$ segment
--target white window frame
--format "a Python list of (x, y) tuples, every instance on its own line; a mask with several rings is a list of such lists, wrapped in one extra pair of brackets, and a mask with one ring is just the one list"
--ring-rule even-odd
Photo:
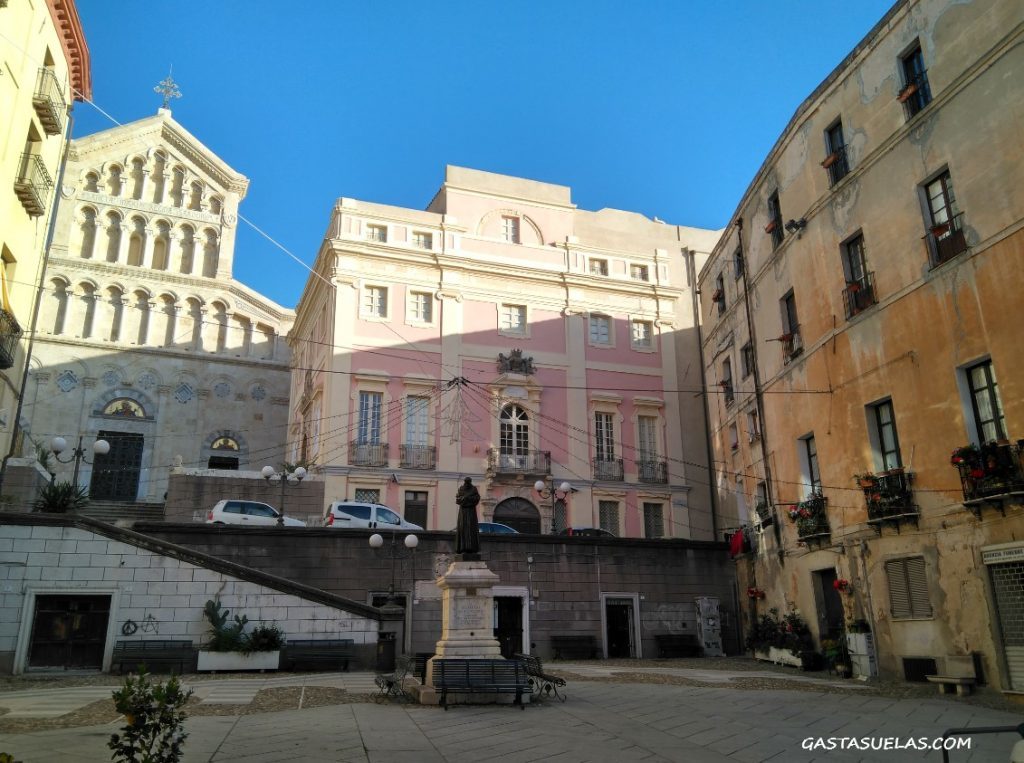
[(403, 444), (407, 446), (420, 447), (428, 447), (432, 441), (432, 435), (430, 426), (431, 416), (431, 399), (428, 395), (410, 394), (405, 397), (403, 408), (405, 431), (403, 435)]
[[(650, 268), (648, 264), (642, 263), (630, 263), (629, 268), (629, 274), (630, 280), (648, 283), (650, 282)], [(641, 271), (644, 277), (640, 278), (635, 275), (634, 269)]]
[[(529, 336), (529, 306), (525, 304), (520, 304), (508, 302), (504, 302), (497, 305), (497, 323), (499, 335), (520, 338)], [(521, 309), (523, 322), (521, 328), (509, 328), (504, 325), (504, 321), (506, 309)]]
[(374, 223), (366, 223), (365, 240), (376, 243), (388, 243), (389, 238), (388, 233), (388, 227), (386, 224)]
[(501, 240), (507, 243), (516, 244), (521, 244), (521, 217), (514, 215), (501, 215)]
[[(389, 287), (378, 284), (364, 284), (362, 290), (360, 304), (360, 314), (363, 319), (383, 322), (390, 320), (389, 311)], [(374, 311), (374, 306), (382, 303), (383, 309), (383, 314)], [(374, 291), (378, 292), (381, 299), (377, 300), (371, 299)]]
[(428, 231), (413, 230), (411, 234), (411, 242), (413, 247), (419, 249), (427, 251), (433, 250), (433, 233)]
[[(597, 257), (589, 257), (587, 264), (587, 272), (589, 275), (605, 277), (609, 276), (609, 262), (607, 258)], [(595, 273), (595, 266), (597, 266), (597, 270)]]
[[(656, 352), (655, 327), (654, 321), (642, 319), (631, 319), (630, 326), (631, 349), (640, 352)], [(647, 327), (647, 335), (648, 341), (645, 343), (638, 340), (636, 329), (640, 325)]]
[[(434, 318), (435, 314), (434, 305), (434, 295), (429, 291), (414, 289), (408, 289), (406, 293), (407, 297), (406, 302), (406, 323), (410, 325), (429, 326), (434, 324)], [(421, 315), (417, 315), (417, 297), (425, 297), (424, 303), (430, 314), (425, 318)]]
[[(588, 315), (587, 336), (589, 346), (604, 348), (614, 348), (615, 344), (614, 329), (614, 319), (609, 315), (601, 313), (592, 313)], [(599, 341), (595, 341), (593, 328), (596, 320), (602, 320), (607, 322), (607, 341), (603, 342)]]

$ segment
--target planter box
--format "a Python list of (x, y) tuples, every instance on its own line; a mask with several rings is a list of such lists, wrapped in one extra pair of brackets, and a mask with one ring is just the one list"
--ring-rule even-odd
[(773, 647), (769, 647), (768, 652), (755, 651), (754, 654), (755, 659), (771, 662), (777, 664), (783, 664), (801, 668), (802, 664), (801, 658), (787, 649)]
[(197, 671), (218, 671), (277, 670), (279, 666), (280, 652), (276, 651), (253, 652), (247, 655), (240, 652), (217, 652), (206, 650), (198, 650)]

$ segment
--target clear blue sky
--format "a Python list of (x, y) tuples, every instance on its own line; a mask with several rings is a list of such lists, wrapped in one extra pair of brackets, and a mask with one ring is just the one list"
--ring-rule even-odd
[[(184, 97), (171, 104), (176, 119), (251, 182), (241, 212), (309, 264), (315, 258), (334, 200), (340, 196), (423, 209), (442, 182), (447, 163), (572, 186), (573, 201), (584, 210), (617, 207), (680, 224), (717, 228), (725, 224), (753, 175), (797, 106), (886, 12), (892, 0), (823, 3), (806, 0), (699, 2), (695, 0), (557, 0), (416, 2), (213, 0), (77, 0), (91, 54), (95, 103), (122, 123), (154, 114), (161, 101), (152, 90), (172, 65)], [(240, 222), (234, 276), (286, 306), (296, 305), (308, 272)], [(76, 137), (113, 126), (87, 103), (75, 108)]]

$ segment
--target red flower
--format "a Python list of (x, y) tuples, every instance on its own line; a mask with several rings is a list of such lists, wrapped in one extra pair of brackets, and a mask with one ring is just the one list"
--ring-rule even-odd
[(971, 469), (970, 476), (975, 479), (979, 479), (984, 478), (985, 474), (984, 470), (979, 468)]

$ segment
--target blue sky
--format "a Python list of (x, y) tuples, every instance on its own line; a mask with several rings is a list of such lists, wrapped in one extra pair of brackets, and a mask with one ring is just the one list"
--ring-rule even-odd
[[(532, 0), (516, 3), (487, 0), (441, 2), (316, 0), (288, 3), (265, 0), (147, 0), (140, 2), (77, 0), (93, 62), (94, 102), (122, 123), (154, 114), (161, 100), (152, 90), (172, 65), (184, 97), (171, 104), (176, 119), (251, 182), (240, 212), (309, 264), (315, 258), (334, 200), (341, 196), (424, 209), (442, 182), (446, 163), (569, 185), (581, 209), (622, 208), (679, 224), (718, 228), (726, 223), (747, 184), (797, 106), (885, 13), (892, 0), (825, 3), (802, 0), (707, 2), (676, 0)], [(295, 306), (308, 272), (246, 226), (240, 223), (234, 276), (284, 305)], [(111, 127), (111, 122), (86, 103), (75, 106), (76, 137)]]

